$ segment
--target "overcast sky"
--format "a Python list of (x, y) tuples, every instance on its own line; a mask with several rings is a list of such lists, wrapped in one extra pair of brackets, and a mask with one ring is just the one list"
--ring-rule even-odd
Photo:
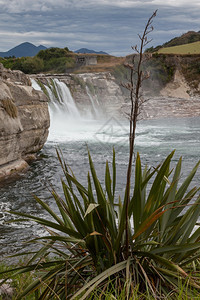
[(0, 51), (6, 51), (23, 42), (31, 42), (37, 46), (41, 44), (47, 47), (67, 47), (71, 50), (76, 50), (84, 47), (98, 51), (102, 50), (114, 55), (122, 56), (132, 53), (131, 46), (138, 44), (138, 39), (137, 34), (142, 32), (145, 23), (154, 10), (158, 9), (158, 13), (153, 24), (154, 30), (150, 37), (153, 38), (151, 46), (155, 46), (163, 43), (190, 30), (200, 31), (200, 0), (194, 0), (190, 1), (186, 0), (0, 0)]

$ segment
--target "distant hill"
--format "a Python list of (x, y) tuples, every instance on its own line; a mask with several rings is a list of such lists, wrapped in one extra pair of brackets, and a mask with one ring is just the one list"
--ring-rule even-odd
[(167, 42), (162, 45), (162, 47), (170, 47), (182, 45), (196, 42), (200, 41), (200, 32), (191, 31), (187, 31), (189, 32), (185, 33), (179, 37), (176, 37)]
[[(147, 49), (146, 48), (146, 52), (151, 52), (151, 53), (155, 52), (159, 52), (159, 53), (163, 52), (165, 48), (177, 47), (183, 45), (193, 44), (196, 42), (200, 42), (200, 31), (197, 32), (193, 31), (187, 31), (189, 32), (185, 33), (178, 37), (176, 37), (167, 42), (162, 45), (159, 45), (155, 47), (151, 47)], [(195, 49), (193, 49), (191, 50), (191, 54), (194, 53), (199, 53), (199, 49), (198, 51), (192, 51)], [(171, 52), (167, 50), (166, 51), (165, 53), (173, 53), (172, 49), (171, 48)], [(186, 49), (180, 51), (183, 51), (183, 54), (187, 54), (185, 52)], [(178, 49), (175, 49), (175, 51), (178, 51)], [(193, 48), (192, 45), (191, 47)], [(190, 49), (189, 51), (190, 52)]]
[(86, 48), (82, 48), (73, 52), (75, 52), (75, 53), (90, 54), (104, 54), (108, 55), (108, 53), (102, 51), (98, 51), (90, 50)]
[(47, 49), (46, 47), (41, 45), (37, 47), (38, 46), (32, 45), (34, 44), (27, 42), (25, 42), (13, 48), (6, 52), (0, 52), (0, 57), (10, 57), (15, 56), (16, 58), (20, 57), (35, 56), (40, 50), (44, 50)]
[(180, 54), (184, 55), (189, 54), (200, 54), (200, 41), (192, 43), (190, 43), (176, 46), (166, 47), (161, 48), (157, 51), (158, 53), (167, 54)]

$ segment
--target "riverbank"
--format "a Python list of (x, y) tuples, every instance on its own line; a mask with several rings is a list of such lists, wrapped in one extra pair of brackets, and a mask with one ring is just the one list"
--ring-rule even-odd
[(50, 123), (48, 108), (47, 98), (42, 92), (36, 91), (32, 88), (30, 80), (25, 74), (19, 71), (12, 71), (5, 69), (0, 63), (0, 181), (19, 172), (28, 168), (28, 163), (36, 158), (36, 154), (43, 146), (46, 141), (48, 134), (48, 130)]

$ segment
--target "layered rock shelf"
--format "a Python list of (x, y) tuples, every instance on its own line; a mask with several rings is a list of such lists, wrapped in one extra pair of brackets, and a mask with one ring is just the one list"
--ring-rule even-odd
[(28, 167), (28, 162), (36, 157), (36, 153), (41, 149), (46, 141), (48, 134), (48, 130), (50, 123), (48, 108), (48, 99), (42, 92), (36, 91), (32, 88), (30, 80), (26, 75), (19, 71), (12, 71), (5, 69), (0, 63), (0, 180), (8, 176), (24, 169)]
[[(130, 110), (130, 97), (126, 90), (119, 84), (114, 76), (108, 72), (101, 73), (69, 74), (39, 74), (31, 77), (38, 80), (43, 84), (48, 85), (51, 79), (57, 79), (66, 84), (69, 88), (76, 104), (82, 114), (87, 107), (91, 107), (91, 101), (88, 90), (96, 103), (98, 104), (96, 106), (99, 112), (103, 112), (104, 116), (108, 115), (120, 117), (123, 116), (128, 117)], [(182, 74), (178, 71), (176, 71), (172, 80), (164, 87), (156, 93), (152, 89), (150, 83), (148, 89), (143, 90), (144, 99), (148, 101), (144, 104), (141, 115), (141, 119), (154, 119), (174, 117), (180, 118), (185, 117), (195, 117), (200, 116), (200, 98), (198, 94), (194, 96), (192, 91), (187, 84)]]
[[(69, 89), (79, 111), (81, 115), (87, 115), (88, 110), (95, 116), (99, 115), (104, 117), (115, 116), (119, 117), (124, 116), (128, 117), (130, 110), (130, 105), (129, 96), (112, 74), (108, 72), (80, 74), (39, 74), (29, 77), (19, 71), (12, 71), (5, 69), (0, 64), (0, 179), (11, 174), (28, 167), (28, 161), (34, 158), (37, 151), (42, 148), (47, 138), (49, 125), (48, 101), (47, 96), (49, 91), (45, 87), (51, 87), (56, 102), (59, 98), (57, 94), (61, 91), (55, 86), (55, 80), (66, 84)], [(180, 71), (176, 71), (172, 80), (155, 95), (152, 90), (151, 83), (149, 86), (150, 90), (144, 90), (144, 98), (151, 98), (145, 104), (140, 117), (143, 119), (200, 116), (200, 99), (198, 95), (194, 96)], [(30, 78), (35, 79), (39, 84), (42, 91), (39, 91), (32, 88)], [(51, 101), (51, 96), (48, 100)]]
[[(200, 117), (200, 99), (198, 98), (185, 99), (181, 98), (157, 96), (158, 97), (148, 98), (147, 101), (144, 105), (140, 115), (139, 118), (144, 120), (147, 119), (154, 119), (175, 118), (196, 117)], [(130, 103), (126, 103), (122, 105), (122, 111), (125, 116), (129, 115), (130, 111), (131, 108)]]
[(93, 105), (91, 102), (92, 97), (94, 101), (99, 114), (120, 114), (120, 106), (124, 103), (125, 97), (120, 86), (119, 85), (112, 74), (108, 72), (102, 72), (100, 73), (95, 73), (73, 74), (43, 74), (31, 75), (31, 78), (39, 81), (46, 86), (52, 85), (52, 80), (57, 79), (61, 82), (65, 83), (68, 87), (75, 102), (81, 114), (83, 114), (91, 109)]

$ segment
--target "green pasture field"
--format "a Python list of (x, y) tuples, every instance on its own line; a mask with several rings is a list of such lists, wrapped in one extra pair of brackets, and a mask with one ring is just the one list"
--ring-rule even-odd
[(192, 43), (177, 46), (162, 48), (158, 50), (158, 53), (167, 54), (200, 54), (200, 41)]

